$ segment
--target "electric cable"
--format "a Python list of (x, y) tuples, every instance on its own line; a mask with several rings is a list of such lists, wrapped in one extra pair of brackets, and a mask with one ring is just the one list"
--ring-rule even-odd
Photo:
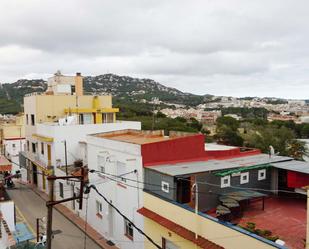
[(156, 248), (161, 249), (163, 248), (159, 245), (150, 237), (138, 227), (127, 217), (115, 206), (109, 201), (107, 199), (104, 195), (100, 193), (96, 187), (97, 186), (91, 185), (90, 186), (86, 186), (86, 190), (85, 193), (89, 193), (91, 188), (94, 189), (97, 194), (102, 197), (105, 202), (107, 203), (120, 215), (130, 224), (140, 233), (152, 243)]

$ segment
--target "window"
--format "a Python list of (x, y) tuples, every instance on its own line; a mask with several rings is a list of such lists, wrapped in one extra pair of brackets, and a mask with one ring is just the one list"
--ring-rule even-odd
[(59, 194), (61, 198), (64, 198), (63, 185), (63, 183), (61, 182), (59, 182)]
[(44, 155), (44, 144), (45, 143), (41, 142), (41, 154)]
[(36, 144), (34, 143), (32, 143), (32, 152), (35, 153), (36, 153)]
[(162, 191), (166, 193), (169, 193), (169, 183), (164, 181), (161, 182)]
[(162, 249), (179, 249), (179, 247), (171, 241), (168, 240), (164, 238), (162, 238)]
[(79, 116), (79, 124), (84, 124), (84, 116), (85, 115), (81, 114)]
[(229, 175), (227, 176), (221, 177), (221, 188), (229, 187), (230, 185), (230, 176)]
[(240, 184), (245, 184), (249, 182), (249, 172), (244, 172), (246, 173), (241, 173), (240, 178)]
[(28, 126), (29, 122), (29, 118), (27, 113), (26, 115), (26, 123)]
[(117, 180), (124, 182), (126, 182), (126, 177), (127, 177), (129, 176), (125, 176), (123, 175), (127, 175), (125, 174), (129, 172), (127, 171), (126, 167), (126, 164), (122, 162), (118, 161), (117, 162), (117, 174), (118, 176), (123, 176), (123, 177), (124, 178), (120, 177)]
[(96, 200), (96, 215), (100, 218), (102, 218), (102, 214), (103, 210), (102, 203), (100, 201)]
[(103, 123), (113, 123), (114, 121), (114, 113), (102, 113), (102, 117)]
[(258, 179), (259, 181), (267, 179), (266, 178), (266, 169), (262, 169), (258, 171)]
[(35, 123), (35, 115), (33, 114), (31, 114), (31, 125), (33, 125), (34, 127)]
[(27, 143), (27, 151), (30, 151), (30, 144), (28, 140)]
[(14, 149), (16, 148), (16, 144), (13, 143), (12, 146), (13, 150)]
[(134, 236), (133, 232), (134, 233), (132, 224), (128, 221), (127, 220), (123, 221), (125, 222), (125, 235), (131, 240), (133, 240), (133, 234)]

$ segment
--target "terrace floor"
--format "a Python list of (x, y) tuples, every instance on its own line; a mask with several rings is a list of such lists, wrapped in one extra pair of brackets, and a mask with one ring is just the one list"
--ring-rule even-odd
[(245, 226), (247, 222), (253, 222), (256, 224), (256, 228), (261, 229), (266, 229), (272, 231), (273, 236), (279, 236), (280, 239), (286, 242), (286, 247), (293, 249), (304, 249), (305, 240), (306, 236), (306, 223), (307, 207), (306, 198), (297, 198), (300, 196), (295, 196), (294, 198), (290, 197), (271, 197), (265, 199), (265, 210), (263, 211), (259, 202), (250, 204), (243, 213), (243, 217), (238, 220), (238, 224)]

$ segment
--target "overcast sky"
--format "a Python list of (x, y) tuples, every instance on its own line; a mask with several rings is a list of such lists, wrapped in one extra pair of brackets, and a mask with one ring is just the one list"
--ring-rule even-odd
[(309, 0), (228, 0), (224, 1), (218, 0), (108, 0), (44, 0), (0, 0), (0, 82), (12, 82), (22, 78), (46, 78), (59, 69), (66, 75), (81, 71), (83, 75), (95, 75), (107, 73), (151, 78), (165, 85), (177, 88), (181, 90), (198, 94), (209, 94), (235, 96), (272, 96), (290, 98), (309, 98)]

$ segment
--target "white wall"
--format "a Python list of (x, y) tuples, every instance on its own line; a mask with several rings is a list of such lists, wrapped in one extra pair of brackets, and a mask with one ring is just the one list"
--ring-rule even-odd
[[(77, 159), (82, 159), (82, 155), (80, 155), (80, 146), (79, 142), (85, 141), (88, 134), (107, 132), (125, 129), (141, 129), (141, 122), (121, 121), (122, 122), (99, 124), (75, 125), (61, 126), (57, 125), (39, 124), (37, 126), (37, 133), (41, 135), (54, 138), (52, 145), (52, 165), (56, 165), (56, 160), (60, 159), (63, 166), (65, 163), (65, 159), (64, 140), (66, 140), (67, 146), (67, 156), (68, 164), (72, 164)], [(47, 148), (45, 149), (46, 153), (43, 157), (40, 153), (40, 148), (38, 151), (40, 155), (41, 160), (47, 163)]]
[[(90, 184), (94, 184), (100, 192), (120, 210), (124, 214), (139, 227), (143, 230), (143, 217), (135, 211), (143, 206), (142, 184), (138, 185), (135, 181), (143, 181), (143, 169), (140, 145), (132, 144), (89, 136), (87, 137), (88, 151), (88, 167), (91, 169), (99, 170), (98, 161), (98, 155), (102, 158), (106, 158), (104, 166), (107, 174), (117, 175), (137, 170), (137, 173), (130, 173), (124, 177), (134, 180), (123, 182), (119, 178), (115, 178), (120, 184), (116, 182), (96, 173), (89, 175)], [(124, 219), (113, 209), (93, 190), (90, 194), (88, 202), (88, 223), (92, 226), (106, 238), (112, 240), (120, 249), (136, 249), (143, 248), (144, 237), (134, 230), (134, 240), (132, 241), (125, 236)], [(103, 204), (102, 220), (96, 214), (96, 200), (98, 200)], [(113, 236), (110, 235), (109, 222), (109, 217), (112, 217), (114, 230)], [(122, 163), (124, 168), (119, 173), (117, 163)], [(112, 209), (112, 214), (109, 213)]]
[(13, 174), (16, 170), (20, 170), (19, 166), (19, 152), (22, 151), (23, 151), (25, 143), (25, 139), (16, 139), (12, 140), (5, 140), (3, 141), (5, 148), (5, 155), (12, 160), (12, 170)]
[(15, 209), (14, 202), (9, 200), (10, 201), (4, 201), (0, 202), (0, 210), (3, 216), (3, 217), (6, 221), (8, 225), (11, 232), (15, 231)]

